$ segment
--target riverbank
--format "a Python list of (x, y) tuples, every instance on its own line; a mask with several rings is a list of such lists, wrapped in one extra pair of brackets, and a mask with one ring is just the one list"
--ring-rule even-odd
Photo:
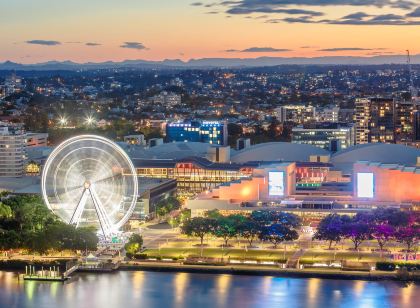
[[(243, 275), (306, 278), (337, 279), (348, 280), (358, 280), (375, 281), (382, 280), (405, 281), (420, 281), (420, 273), (416, 272), (381, 271), (375, 270), (371, 271), (351, 270), (344, 270), (336, 268), (304, 268), (300, 269), (286, 268), (281, 268), (275, 265), (231, 264), (210, 265), (206, 264), (188, 264), (177, 262), (151, 261), (122, 261), (113, 271), (119, 270), (126, 271), (179, 272), (192, 273), (222, 274)], [(12, 264), (7, 264), (4, 259), (0, 264), (0, 270), (15, 270), (24, 271), (26, 265), (33, 265), (34, 263), (28, 260), (10, 260)], [(103, 273), (108, 273), (112, 271), (106, 270), (83, 268), (82, 272)], [(59, 266), (64, 268), (66, 265), (60, 262)], [(45, 267), (53, 263), (44, 263)]]
[(366, 280), (370, 281), (385, 280), (393, 280), (397, 281), (406, 280), (420, 281), (420, 274), (409, 273), (403, 277), (396, 272), (374, 271), (345, 271), (337, 269), (283, 269), (272, 266), (234, 265), (222, 265), (218, 266), (208, 265), (196, 265), (176, 263), (146, 262), (125, 262), (120, 265), (119, 270), (123, 270), (134, 271), (138, 270), (147, 271), (172, 272), (202, 273), (215, 274), (249, 275), (262, 276), (294, 277), (305, 278), (339, 279), (354, 280)]

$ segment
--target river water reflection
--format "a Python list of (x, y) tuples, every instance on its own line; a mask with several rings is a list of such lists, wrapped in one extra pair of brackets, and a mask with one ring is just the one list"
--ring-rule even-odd
[(285, 278), (265, 276), (246, 276), (174, 273), (144, 272), (139, 271), (127, 272), (123, 271), (110, 274), (77, 274), (69, 283), (43, 283), (18, 280), (16, 272), (0, 272), (0, 307), (16, 308), (27, 307), (42, 308), (46, 307), (57, 308), (93, 308), (120, 307), (124, 308), (137, 307), (184, 307), (188, 308), (223, 307), (284, 307), (288, 308), (299, 307), (322, 307), (326, 308), (341, 307), (420, 307), (420, 286), (415, 284), (406, 285), (389, 281), (373, 282), (363, 281)]

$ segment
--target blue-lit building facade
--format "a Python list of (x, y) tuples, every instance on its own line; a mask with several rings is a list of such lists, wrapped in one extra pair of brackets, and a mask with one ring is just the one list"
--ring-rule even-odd
[(166, 137), (168, 142), (172, 142), (177, 141), (183, 142), (187, 141), (192, 142), (200, 142), (212, 144), (217, 145), (227, 145), (227, 136), (228, 138), (227, 123), (224, 121), (185, 121), (183, 122), (176, 122), (168, 123), (166, 127)]

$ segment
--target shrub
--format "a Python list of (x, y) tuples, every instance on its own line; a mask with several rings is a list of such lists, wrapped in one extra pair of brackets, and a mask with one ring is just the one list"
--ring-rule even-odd
[(400, 263), (396, 263), (400, 269), (405, 268), (409, 271), (413, 271), (420, 270), (420, 264), (416, 263), (398, 262)]
[(377, 270), (386, 271), (394, 271), (396, 268), (396, 264), (391, 262), (377, 262), (376, 264), (376, 268)]
[(135, 253), (134, 258), (137, 260), (143, 260), (149, 257), (147, 256), (149, 255), (142, 253), (144, 254), (138, 254), (140, 253), (136, 254)]

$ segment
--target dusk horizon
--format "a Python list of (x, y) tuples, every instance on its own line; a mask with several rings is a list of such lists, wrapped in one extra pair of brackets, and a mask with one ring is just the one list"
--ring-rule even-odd
[(30, 0), (13, 2), (1, 0), (0, 26), (10, 30), (0, 33), (0, 63), (8, 60), (21, 63), (35, 63), (53, 60), (83, 62), (121, 61), (127, 59), (143, 59), (147, 60), (244, 57), (251, 58), (258, 56), (311, 57), (324, 56), (366, 56), (403, 54), (408, 49), (414, 54), (420, 53), (420, 43), (411, 35), (412, 31), (420, 26), (420, 1), (371, 0), (367, 1), (340, 0), (314, 1), (267, 0), (213, 1), (195, 2), (191, 0), (169, 1), (103, 1), (95, 0), (85, 3), (80, 0), (69, 2), (41, 0), (34, 5)]

